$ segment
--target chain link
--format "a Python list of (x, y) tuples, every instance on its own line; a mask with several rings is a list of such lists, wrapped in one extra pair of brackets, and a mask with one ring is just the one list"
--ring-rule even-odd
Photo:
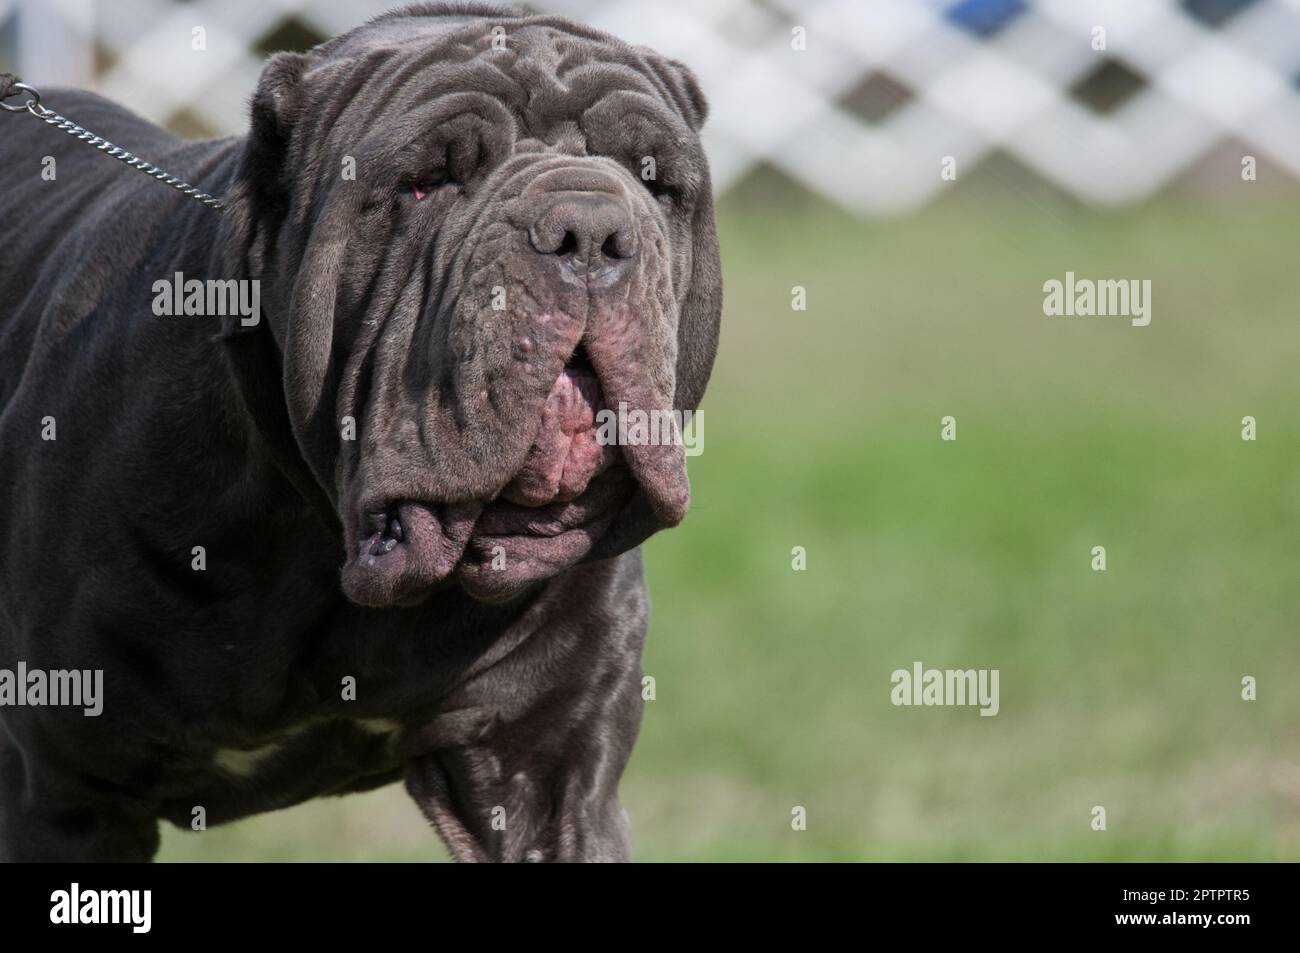
[(39, 92), (26, 84), (15, 83), (13, 88), (26, 91), (32, 97), (22, 106), (11, 106), (0, 104), (6, 111), (20, 111), (25, 108), (31, 115), (139, 171), (175, 189), (184, 195), (218, 212), (223, 212), (226, 206), (222, 201), (158, 167), (80, 126), (63, 116), (41, 105)]

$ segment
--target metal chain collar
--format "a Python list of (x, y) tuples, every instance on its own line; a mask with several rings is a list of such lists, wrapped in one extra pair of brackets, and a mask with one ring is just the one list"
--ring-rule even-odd
[(8, 84), (8, 89), (3, 98), (13, 97), (16, 91), (26, 92), (30, 97), (23, 105), (7, 105), (0, 98), (0, 109), (9, 112), (25, 112), (89, 145), (139, 171), (177, 190), (186, 196), (218, 212), (222, 212), (226, 206), (222, 201), (126, 150), (87, 130), (61, 115), (41, 105), (40, 91), (24, 83), (15, 81)]

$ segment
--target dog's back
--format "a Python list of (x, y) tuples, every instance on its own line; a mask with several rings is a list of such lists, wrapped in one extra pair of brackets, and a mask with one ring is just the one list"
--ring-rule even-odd
[[(75, 311), (79, 285), (99, 285), (118, 273), (124, 251), (145, 248), (144, 236), (165, 226), (166, 217), (188, 202), (182, 195), (158, 195), (171, 190), (86, 143), (25, 112), (0, 114), (0, 167), (7, 171), (0, 179), (0, 248), (5, 248), (0, 276), (0, 415), (8, 405), (42, 336), (40, 326), (63, 308)], [(42, 90), (42, 104), (110, 142), (179, 174), (211, 166), (212, 158), (228, 153), (231, 142), (187, 142), (96, 94), (72, 89)]]

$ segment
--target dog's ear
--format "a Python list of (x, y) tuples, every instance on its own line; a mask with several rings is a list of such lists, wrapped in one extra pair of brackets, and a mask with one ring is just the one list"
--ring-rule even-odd
[[(717, 346), (722, 304), (722, 275), (712, 196), (711, 178), (707, 164), (702, 162), (699, 198), (691, 224), (690, 281), (681, 304), (678, 332), (678, 351), (674, 410), (696, 410), (712, 370)], [(698, 131), (707, 119), (709, 107), (696, 76), (686, 65), (675, 59), (657, 58), (653, 62), (660, 80), (667, 86), (678, 109), (693, 129)]]
[(691, 69), (679, 61), (669, 59), (664, 61), (664, 68), (661, 73), (671, 89), (678, 106), (691, 128), (697, 131), (703, 126), (709, 116), (709, 105), (696, 76)]
[[(265, 278), (269, 240), (288, 212), (292, 170), (289, 155), (293, 131), (304, 113), (303, 75), (314, 62), (308, 54), (280, 53), (273, 57), (264, 68), (251, 104), (251, 127), (240, 158), (235, 184), (227, 198), (224, 233), (225, 264), (228, 276), (246, 279)], [(229, 338), (256, 330), (260, 325), (246, 326), (235, 318), (223, 318), (220, 337)]]
[(678, 353), (676, 371), (675, 409), (697, 409), (710, 376), (717, 350), (722, 308), (722, 271), (712, 195), (711, 177), (705, 167), (700, 190), (700, 196), (692, 222), (691, 270), (688, 287), (681, 306), (678, 329)]
[(281, 197), (288, 187), (286, 159), (292, 131), (302, 114), (304, 98), (302, 76), (313, 62), (309, 55), (296, 53), (281, 53), (274, 56), (264, 69), (251, 104), (251, 129), (247, 147), (242, 161), (241, 178), (248, 181), (268, 198)]

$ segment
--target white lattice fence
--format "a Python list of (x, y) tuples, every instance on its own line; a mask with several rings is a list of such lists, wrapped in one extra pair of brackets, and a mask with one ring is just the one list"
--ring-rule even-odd
[[(1300, 179), (1300, 0), (654, 0), (536, 0), (533, 6), (570, 15), (683, 60), (696, 70), (714, 106), (706, 137), (720, 190), (764, 162), (840, 204), (864, 213), (906, 212), (951, 185), (940, 176), (942, 157), (953, 157), (960, 178), (993, 151), (1003, 151), (1085, 201), (1105, 203), (1131, 202), (1149, 195), (1228, 138)], [(304, 44), (347, 29), (398, 0), (111, 0), (51, 0), (21, 4), (0, 0), (0, 35), (21, 72), (36, 84), (85, 84), (183, 130), (226, 134), (239, 129), (266, 50)], [(193, 51), (190, 41), (194, 26), (206, 29), (206, 51)], [(806, 49), (792, 48), (795, 27), (803, 28)], [(1105, 30), (1105, 50), (1094, 49), (1098, 26)]]

